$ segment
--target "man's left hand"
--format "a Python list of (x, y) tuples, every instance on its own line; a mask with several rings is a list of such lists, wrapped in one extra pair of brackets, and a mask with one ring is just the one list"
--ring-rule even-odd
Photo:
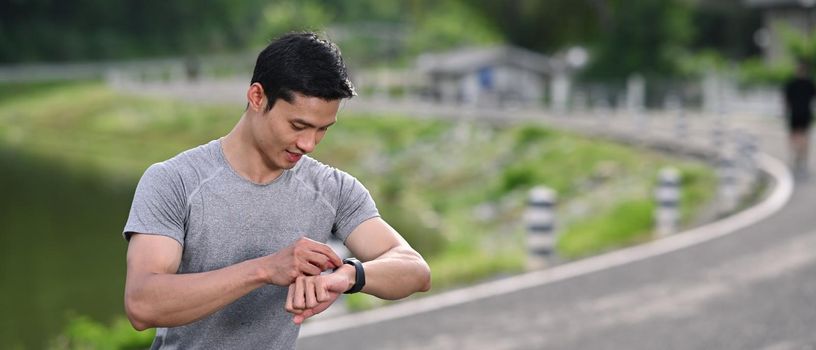
[(330, 274), (314, 276), (303, 276), (299, 277), (290, 285), (286, 301), (286, 310), (294, 315), (293, 323), (301, 324), (308, 318), (317, 314), (325, 310), (335, 302), (339, 296), (349, 288), (349, 282), (346, 276), (336, 271)]

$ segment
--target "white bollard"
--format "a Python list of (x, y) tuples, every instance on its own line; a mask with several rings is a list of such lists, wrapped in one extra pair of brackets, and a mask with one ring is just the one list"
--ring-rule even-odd
[(739, 198), (737, 184), (737, 169), (731, 156), (723, 155), (719, 160), (717, 166), (717, 170), (719, 182), (718, 192), (719, 214), (721, 215), (730, 213), (737, 208)]
[(677, 107), (676, 105), (675, 134), (676, 140), (683, 142), (688, 139), (688, 123), (683, 105), (681, 102), (678, 102)]
[(757, 141), (755, 137), (749, 133), (745, 133), (740, 136), (738, 150), (741, 167), (745, 177), (746, 181), (748, 187), (754, 187), (758, 179), (758, 167), (756, 163), (756, 157), (758, 150)]
[(648, 117), (645, 113), (645, 103), (646, 81), (641, 75), (636, 73), (629, 76), (627, 80), (626, 95), (626, 110), (632, 120), (633, 126), (633, 131), (642, 137), (648, 135), (649, 128), (649, 121)]
[(664, 110), (668, 113), (674, 116), (674, 136), (676, 140), (681, 141), (686, 140), (687, 132), (687, 128), (683, 106), (683, 102), (681, 97), (675, 94), (668, 94), (664, 101)]
[(659, 236), (666, 236), (677, 232), (679, 227), (680, 212), (679, 207), (681, 194), (680, 189), (681, 176), (678, 169), (667, 167), (660, 170), (658, 177), (658, 183), (655, 192), (655, 197), (657, 204), (655, 213), (656, 229)]
[(551, 264), (555, 254), (555, 217), (554, 212), (556, 200), (556, 195), (555, 191), (546, 187), (541, 186), (533, 188), (530, 192), (529, 197), (528, 208), (526, 214), (527, 235), (528, 269), (539, 269)]

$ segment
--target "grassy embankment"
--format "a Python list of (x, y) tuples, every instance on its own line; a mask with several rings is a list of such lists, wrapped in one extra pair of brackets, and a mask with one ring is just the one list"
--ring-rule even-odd
[[(527, 190), (534, 185), (546, 184), (559, 192), (559, 255), (571, 259), (650, 239), (652, 223), (652, 191), (657, 168), (670, 164), (679, 168), (684, 175), (683, 214), (686, 223), (694, 217), (694, 211), (713, 191), (713, 174), (702, 165), (530, 125), (493, 126), (479, 123), (413, 119), (397, 116), (371, 116), (351, 115), (341, 111), (340, 122), (332, 128), (314, 157), (355, 175), (371, 190), (384, 218), (399, 230), (431, 263), (436, 290), (523, 270), (525, 250), (522, 217)], [(93, 83), (62, 86), (0, 87), (0, 146), (4, 171), (0, 183), (5, 198), (0, 204), (0, 217), (10, 229), (2, 234), (2, 295), (9, 295), (2, 308), (30, 315), (29, 321), (0, 319), (6, 340), (29, 327), (45, 327), (51, 334), (63, 324), (66, 308), (102, 320), (120, 312), (125, 245), (118, 233), (124, 223), (135, 183), (147, 165), (227, 133), (242, 112), (243, 106), (219, 107), (197, 106), (171, 101), (121, 96)], [(88, 338), (100, 330), (78, 321), (66, 333), (70, 339)], [(377, 302), (362, 295), (348, 299), (351, 309), (369, 307)], [(25, 308), (11, 299), (34, 295), (33, 303)], [(20, 266), (30, 269), (20, 274)]]

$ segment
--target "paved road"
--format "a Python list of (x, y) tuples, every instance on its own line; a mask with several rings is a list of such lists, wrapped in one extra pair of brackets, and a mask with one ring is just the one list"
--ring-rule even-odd
[[(323, 334), (318, 323), (304, 327), (298, 348), (303, 350), (318, 349), (641, 349), (816, 349), (816, 214), (816, 185), (812, 182), (799, 182), (790, 201), (782, 210), (759, 223), (705, 243), (619, 266), (459, 304), (453, 303), (438, 309)], [(784, 159), (784, 136), (776, 121), (745, 118), (731, 124), (759, 134), (764, 151)], [(610, 128), (638, 130), (615, 121)], [(668, 129), (669, 122), (658, 123), (648, 127)], [(585, 124), (606, 125), (596, 119)], [(697, 128), (711, 121), (699, 119)], [(343, 321), (354, 325), (354, 318)], [(564, 121), (550, 120), (558, 125)]]

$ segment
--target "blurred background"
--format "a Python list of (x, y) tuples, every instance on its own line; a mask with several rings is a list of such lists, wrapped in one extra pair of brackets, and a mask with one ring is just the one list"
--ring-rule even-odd
[[(147, 166), (227, 133), (241, 115), (255, 56), (272, 38), (289, 31), (312, 30), (339, 44), (360, 96), (344, 104), (339, 120), (314, 157), (351, 173), (369, 187), (382, 213), (432, 264), (435, 292), (519, 273), (526, 269), (524, 213), (528, 189), (544, 184), (558, 193), (559, 237), (555, 247), (560, 263), (651, 239), (654, 230), (652, 193), (658, 169), (671, 163), (684, 178), (681, 225), (688, 228), (718, 216), (710, 208), (717, 174), (703, 162), (556, 130), (534, 120), (595, 116), (613, 124), (626, 113), (658, 114), (681, 107), (693, 113), (752, 113), (769, 119), (783, 116), (779, 86), (792, 74), (797, 57), (816, 61), (815, 0), (409, 0), (160, 1), (152, 0), (5, 0), (0, 2), (0, 315), (0, 338), (7, 349), (142, 348), (150, 344), (152, 332), (133, 332), (123, 315), (123, 296), (126, 243), (121, 235), (136, 183)], [(375, 308), (383, 302), (356, 295), (337, 307), (341, 313)], [(427, 156), (442, 151), (444, 157)]]

